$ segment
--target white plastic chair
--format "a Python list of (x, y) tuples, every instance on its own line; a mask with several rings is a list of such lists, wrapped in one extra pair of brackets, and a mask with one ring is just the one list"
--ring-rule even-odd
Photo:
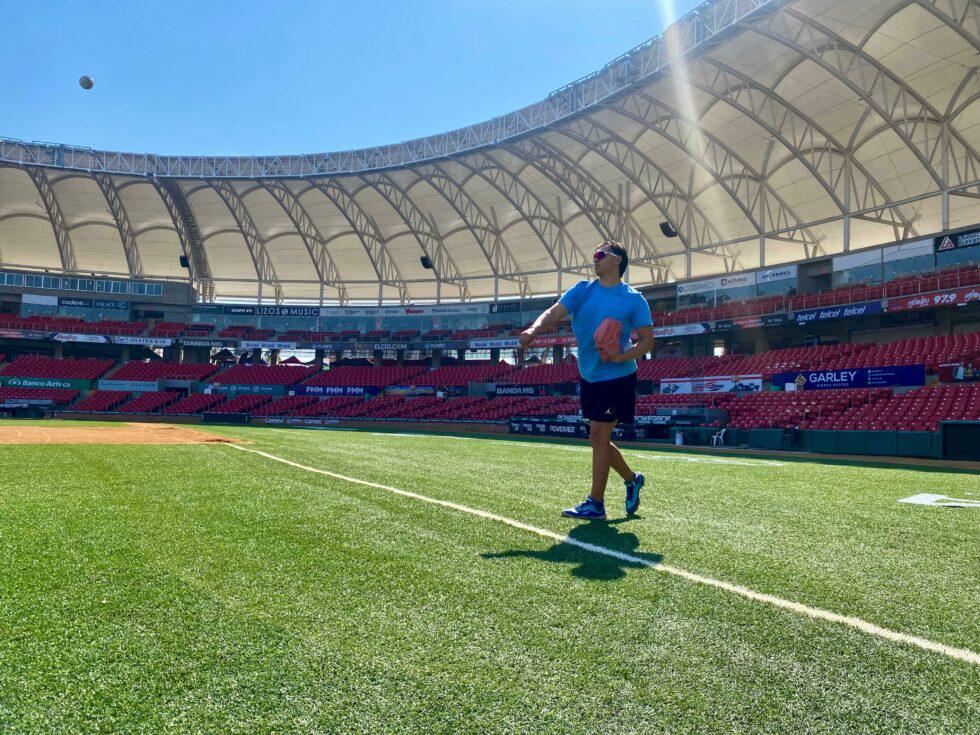
[(724, 437), (727, 430), (725, 427), (718, 432), (711, 436), (710, 446), (715, 447), (724, 447)]

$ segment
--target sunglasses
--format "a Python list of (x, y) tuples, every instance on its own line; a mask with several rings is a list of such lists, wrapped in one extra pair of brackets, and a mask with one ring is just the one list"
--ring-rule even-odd
[(613, 255), (613, 253), (600, 249), (595, 251), (593, 257), (594, 261), (599, 261), (603, 260), (607, 256)]

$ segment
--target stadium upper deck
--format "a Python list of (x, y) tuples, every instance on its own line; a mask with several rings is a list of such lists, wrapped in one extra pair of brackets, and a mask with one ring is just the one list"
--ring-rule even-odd
[(591, 249), (600, 238), (623, 239), (634, 255), (629, 279), (636, 285), (741, 271), (880, 244), (980, 222), (980, 77), (980, 15), (976, 3), (957, 0), (713, 0), (677, 22), (661, 35), (527, 108), (467, 128), (390, 146), (338, 153), (263, 157), (155, 156), (0, 140), (0, 266), (192, 282), (202, 298), (404, 303), (550, 294), (565, 287), (589, 266)]

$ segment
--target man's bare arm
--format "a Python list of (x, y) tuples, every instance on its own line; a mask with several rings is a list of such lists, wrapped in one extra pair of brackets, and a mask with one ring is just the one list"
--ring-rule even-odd
[(652, 351), (654, 344), (653, 326), (636, 327), (636, 332), (638, 338), (637, 342), (631, 349), (619, 354), (612, 358), (612, 362), (627, 362), (638, 358)]
[(569, 313), (567, 308), (559, 301), (558, 301), (538, 317), (532, 325), (519, 335), (519, 343), (522, 348), (530, 347), (535, 337), (543, 330), (556, 325), (568, 317)]

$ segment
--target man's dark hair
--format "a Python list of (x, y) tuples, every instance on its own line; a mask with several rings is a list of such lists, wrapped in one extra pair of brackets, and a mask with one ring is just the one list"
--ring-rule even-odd
[(619, 265), (619, 274), (621, 278), (624, 275), (629, 263), (629, 258), (625, 247), (620, 243), (616, 241), (604, 241), (600, 247), (607, 248), (614, 254), (620, 257), (621, 261)]

